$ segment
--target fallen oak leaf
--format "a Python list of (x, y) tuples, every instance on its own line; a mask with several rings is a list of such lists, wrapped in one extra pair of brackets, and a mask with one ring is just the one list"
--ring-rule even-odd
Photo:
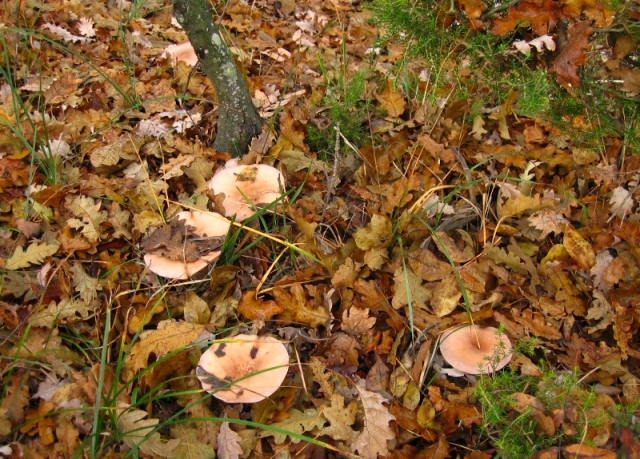
[[(179, 441), (179, 443), (171, 452), (169, 459), (216, 459), (216, 451), (208, 444), (198, 439), (198, 431), (193, 427), (187, 427), (183, 424), (176, 424), (171, 430), (171, 435), (175, 440), (170, 441)], [(218, 458), (224, 458), (220, 454)]]
[(407, 103), (399, 90), (394, 90), (390, 82), (386, 81), (384, 89), (376, 98), (381, 104), (387, 112), (390, 119), (398, 119), (403, 114), (407, 107)]
[(153, 457), (172, 457), (172, 452), (181, 442), (175, 439), (167, 441), (163, 440), (158, 432), (154, 432), (159, 421), (158, 419), (145, 419), (147, 416), (147, 412), (133, 408), (129, 405), (119, 401), (116, 409), (117, 417), (116, 426), (126, 444), (130, 447), (137, 447), (140, 451)]
[(568, 42), (554, 61), (550, 71), (556, 74), (559, 83), (572, 94), (574, 94), (574, 88), (580, 87), (580, 79), (577, 73), (578, 67), (586, 64), (587, 58), (585, 51), (590, 48), (589, 38), (593, 31), (589, 22), (584, 22), (580, 23), (571, 23), (568, 32)]
[(239, 459), (243, 453), (240, 444), (242, 439), (236, 432), (231, 429), (228, 422), (224, 422), (221, 426), (220, 431), (217, 437), (217, 442), (218, 446), (217, 451), (217, 455), (218, 459)]
[(284, 312), (278, 315), (278, 319), (283, 321), (307, 325), (315, 328), (321, 326), (326, 326), (329, 322), (331, 318), (331, 314), (326, 308), (321, 306), (315, 307), (308, 301), (306, 293), (301, 284), (293, 284), (290, 288), (290, 293), (283, 288), (277, 287), (273, 289), (272, 294), (277, 304), (284, 307)]
[(376, 321), (376, 317), (369, 317), (370, 308), (365, 308), (363, 309), (352, 306), (349, 310), (345, 310), (342, 317), (343, 321), (341, 328), (348, 334), (355, 336), (365, 333), (372, 328)]
[(274, 429), (265, 429), (260, 434), (260, 438), (264, 438), (268, 436), (273, 436), (276, 445), (282, 444), (288, 437), (292, 443), (299, 443), (302, 439), (297, 436), (289, 436), (283, 432), (289, 432), (294, 433), (300, 436), (309, 431), (316, 429), (321, 429), (326, 424), (326, 419), (321, 411), (310, 407), (303, 412), (296, 409), (292, 409), (288, 418), (279, 422), (268, 425)]
[(623, 219), (632, 212), (635, 203), (631, 193), (627, 190), (621, 186), (614, 189), (611, 197), (609, 202), (611, 206), (610, 205), (610, 210), (613, 215)]
[(580, 266), (583, 270), (588, 271), (596, 264), (596, 257), (591, 244), (587, 241), (574, 229), (570, 225), (566, 224), (564, 227), (564, 231), (563, 246), (567, 252)]
[(203, 330), (205, 326), (184, 322), (177, 322), (166, 320), (159, 323), (157, 329), (141, 334), (139, 340), (134, 344), (126, 358), (123, 370), (123, 376), (126, 380), (130, 380), (141, 369), (147, 367), (149, 358), (152, 353), (159, 359), (163, 356), (179, 349), (188, 346), (193, 343)]
[(351, 428), (355, 422), (358, 409), (357, 403), (352, 400), (349, 404), (345, 406), (345, 400), (342, 395), (335, 393), (331, 395), (330, 406), (322, 406), (321, 411), (330, 424), (330, 425), (323, 428), (318, 432), (318, 436), (326, 435), (335, 440), (340, 440), (349, 442), (354, 439), (357, 433)]
[(599, 448), (588, 446), (584, 444), (572, 444), (562, 448), (566, 456), (564, 457), (570, 457), (573, 459), (616, 459), (616, 454), (615, 452)]
[(29, 322), (32, 326), (37, 327), (53, 328), (58, 323), (68, 324), (78, 322), (82, 320), (86, 320), (94, 311), (96, 306), (93, 302), (89, 303), (76, 299), (64, 299), (57, 303), (53, 301), (46, 307), (35, 312), (30, 318)]
[(491, 31), (493, 34), (501, 36), (509, 33), (517, 27), (524, 27), (531, 26), (534, 35), (541, 36), (550, 33), (555, 27), (558, 19), (562, 16), (562, 12), (558, 4), (552, 0), (523, 0), (515, 6), (509, 8), (506, 16), (495, 20)]
[(41, 264), (48, 257), (54, 255), (58, 250), (61, 244), (57, 243), (45, 243), (40, 244), (34, 243), (29, 246), (26, 251), (18, 246), (11, 257), (4, 262), (4, 268), (8, 270), (15, 270), (25, 268), (35, 264)]
[(611, 71), (611, 74), (616, 77), (621, 78), (623, 82), (622, 90), (628, 93), (629, 97), (634, 97), (640, 94), (640, 70), (636, 69), (632, 69), (621, 67), (621, 68)]
[(382, 404), (384, 398), (379, 394), (366, 390), (366, 380), (360, 379), (357, 383), (356, 388), (359, 393), (363, 407), (364, 427), (351, 445), (351, 451), (364, 459), (377, 459), (378, 455), (385, 457), (389, 453), (387, 442), (394, 439), (396, 435), (388, 424), (396, 419), (386, 406)]

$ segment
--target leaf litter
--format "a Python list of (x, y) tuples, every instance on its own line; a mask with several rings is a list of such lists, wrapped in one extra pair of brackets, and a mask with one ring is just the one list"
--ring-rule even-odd
[[(640, 154), (614, 136), (603, 136), (600, 151), (586, 149), (547, 119), (514, 115), (515, 91), (499, 104), (478, 109), (472, 101), (447, 98), (455, 83), (447, 79), (434, 100), (426, 96), (431, 80), (418, 59), (411, 66), (421, 98), (392, 73), (407, 51), (399, 42), (378, 49), (370, 12), (359, 2), (227, 2), (217, 18), (232, 34), (232, 50), (245, 71), (255, 103), (272, 128), (255, 140), (241, 164), (269, 163), (283, 171), (289, 198), (249, 223), (255, 231), (231, 229), (226, 240), (185, 240), (185, 226), (172, 220), (182, 210), (219, 210), (222, 197), (206, 193), (208, 181), (229, 157), (209, 147), (215, 134), (215, 93), (203, 74), (167, 54), (170, 46), (187, 41), (165, 1), (153, 1), (137, 12), (129, 2), (95, 2), (84, 7), (57, 1), (1, 17), (5, 59), (21, 72), (4, 71), (0, 94), (0, 159), (2, 278), (0, 292), (1, 354), (0, 453), (9, 457), (74, 457), (80, 451), (93, 457), (298, 457), (485, 458), (503, 452), (497, 438), (526, 415), (531, 423), (524, 437), (538, 457), (637, 458), (640, 393), (639, 211)], [(582, 70), (597, 51), (606, 61), (599, 79), (614, 79), (623, 97), (638, 98), (638, 69), (628, 67), (638, 43), (621, 30), (595, 46), (594, 33), (611, 26), (616, 14), (606, 2), (520, 0), (494, 13), (486, 1), (460, 0), (458, 21), (499, 36), (520, 33), (512, 51), (547, 60), (543, 65), (571, 95), (585, 84)], [(236, 329), (285, 338), (294, 356), (285, 384), (270, 398), (251, 406), (230, 406), (200, 392), (194, 365), (207, 342)], [(433, 346), (442, 330), (471, 322), (502, 327), (518, 348), (508, 369), (492, 377), (456, 377)], [(214, 247), (223, 251), (216, 268), (187, 281), (166, 282), (145, 270), (144, 249), (189, 261)], [(369, 140), (349, 139), (349, 122), (364, 107)], [(562, 121), (573, 129), (591, 130), (590, 121), (567, 114)], [(366, 75), (357, 91), (343, 84)], [(638, 7), (631, 7), (627, 15), (637, 28)], [(482, 391), (495, 383), (496, 397), (485, 398)], [(341, 119), (332, 101), (347, 108)]]

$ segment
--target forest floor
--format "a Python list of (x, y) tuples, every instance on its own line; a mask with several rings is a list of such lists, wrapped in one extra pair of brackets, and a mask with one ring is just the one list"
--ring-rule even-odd
[[(144, 262), (145, 250), (153, 250), (149, 235), (174, 223), (180, 210), (223, 211), (221, 197), (208, 191), (208, 181), (231, 157), (209, 147), (215, 137), (217, 109), (212, 85), (198, 69), (165, 53), (166, 47), (187, 41), (167, 1), (51, 1), (4, 2), (0, 18), (0, 339), (0, 455), (4, 457), (333, 458), (630, 458), (640, 458), (640, 58), (640, 3), (562, 0), (400, 2), (292, 1), (221, 2), (214, 9), (265, 123), (265, 132), (240, 159), (241, 164), (269, 163), (284, 174), (284, 196), (242, 224), (236, 222), (219, 243), (217, 262), (187, 280), (169, 280), (151, 273)], [(226, 403), (201, 390), (195, 367), (204, 347), (238, 333), (276, 336), (290, 351), (290, 368), (280, 389), (255, 404)], [(493, 350), (483, 375), (456, 370), (441, 355), (442, 331), (470, 323), (497, 329), (514, 347)], [(492, 368), (507, 356), (511, 360), (502, 370)]]

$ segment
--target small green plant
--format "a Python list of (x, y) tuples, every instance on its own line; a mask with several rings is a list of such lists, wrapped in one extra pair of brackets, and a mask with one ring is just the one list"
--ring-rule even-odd
[[(559, 374), (552, 371), (546, 372), (542, 377), (520, 376), (510, 371), (503, 371), (493, 375), (483, 376), (479, 379), (475, 392), (482, 408), (484, 421), (482, 431), (498, 451), (498, 457), (509, 458), (515, 457), (530, 458), (537, 452), (562, 443), (584, 442), (583, 433), (587, 427), (591, 428), (598, 427), (611, 419), (605, 410), (596, 408), (596, 394), (585, 388), (576, 373)], [(574, 421), (562, 429), (556, 429), (552, 434), (543, 428), (540, 423), (551, 414), (558, 412), (572, 412), (577, 414)], [(517, 343), (516, 349), (530, 349), (532, 342)]]
[[(361, 69), (348, 78), (344, 75), (339, 75), (334, 78), (330, 77), (325, 69), (326, 91), (321, 103), (326, 109), (325, 116), (330, 122), (330, 127), (339, 124), (341, 134), (355, 145), (360, 146), (364, 144), (368, 135), (365, 129), (365, 122), (367, 118), (367, 103), (363, 98), (367, 77), (367, 71)], [(321, 159), (326, 160), (332, 158), (334, 154), (334, 142), (335, 136), (332, 129), (322, 129), (309, 123), (307, 130), (307, 140), (312, 150), (320, 155)], [(323, 70), (324, 65), (320, 65)]]
[[(555, 76), (548, 71), (549, 65), (534, 52), (526, 57), (513, 49), (514, 40), (523, 39), (518, 28), (505, 36), (497, 36), (488, 31), (475, 30), (469, 27), (469, 18), (455, 3), (418, 1), (409, 3), (398, 0), (375, 0), (372, 5), (375, 20), (381, 30), (380, 46), (388, 42), (403, 43), (407, 50), (406, 58), (418, 58), (426, 60), (429, 77), (429, 97), (433, 103), (444, 94), (452, 101), (473, 98), (478, 106), (499, 106), (512, 97), (511, 106), (514, 115), (551, 121), (564, 132), (570, 134), (582, 148), (603, 148), (603, 138), (617, 138), (622, 140), (625, 154), (640, 151), (638, 96), (622, 92), (619, 81), (607, 75), (601, 60), (592, 55), (587, 58), (587, 63), (579, 68), (580, 85), (567, 90), (558, 83)], [(593, 49), (608, 47), (607, 40), (615, 40), (611, 33), (628, 34), (636, 43), (640, 36), (640, 29), (635, 21), (630, 21), (624, 14), (625, 5), (619, 2), (609, 2), (609, 8), (620, 13), (611, 27), (595, 31), (589, 39)], [(504, 5), (489, 3), (482, 20), (490, 27), (490, 18), (519, 2), (509, 2)], [(638, 65), (637, 51), (627, 57), (633, 67)], [(546, 52), (546, 59), (553, 58)]]

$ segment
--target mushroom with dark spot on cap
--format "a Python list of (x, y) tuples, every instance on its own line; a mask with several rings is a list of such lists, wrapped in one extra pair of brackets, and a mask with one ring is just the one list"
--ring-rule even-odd
[(444, 331), (440, 339), (440, 350), (445, 360), (456, 370), (469, 374), (488, 374), (496, 371), (507, 365), (511, 359), (512, 355), (511, 351), (512, 347), (510, 340), (495, 328), (491, 327), (482, 328), (475, 325), (466, 325), (451, 328)]
[(287, 374), (289, 361), (289, 354), (284, 344), (274, 337), (265, 336), (261, 337), (241, 334), (230, 338), (224, 342), (214, 344), (202, 354), (196, 369), (196, 374), (200, 380), (204, 390), (211, 392), (213, 396), (223, 401), (231, 403), (253, 403), (263, 400), (271, 395), (279, 388)]

